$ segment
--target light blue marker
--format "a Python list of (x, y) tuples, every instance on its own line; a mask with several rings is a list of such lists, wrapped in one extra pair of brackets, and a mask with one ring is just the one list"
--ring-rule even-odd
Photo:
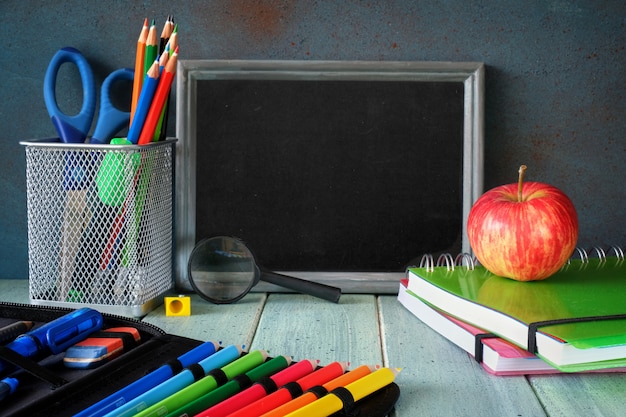
[[(195, 382), (194, 374), (190, 369), (186, 369), (178, 374), (156, 386), (127, 403), (107, 414), (106, 417), (129, 417), (138, 413), (175, 393), (180, 390)], [(213, 369), (220, 368), (240, 357), (242, 350), (241, 346), (230, 345), (198, 363), (202, 368), (205, 375)]]
[[(159, 368), (91, 406), (77, 414), (73, 417), (100, 417), (112, 412), (132, 400), (145, 393), (149, 390), (173, 377), (177, 372), (168, 363)], [(212, 355), (217, 351), (219, 344), (215, 342), (206, 342), (178, 357), (177, 360), (181, 368), (185, 368), (201, 361)]]

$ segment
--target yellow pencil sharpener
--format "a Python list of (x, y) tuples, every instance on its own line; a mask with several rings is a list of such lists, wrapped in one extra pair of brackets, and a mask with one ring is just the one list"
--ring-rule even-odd
[(165, 297), (164, 301), (166, 316), (190, 316), (191, 312), (191, 301), (189, 296), (178, 295), (180, 296)]

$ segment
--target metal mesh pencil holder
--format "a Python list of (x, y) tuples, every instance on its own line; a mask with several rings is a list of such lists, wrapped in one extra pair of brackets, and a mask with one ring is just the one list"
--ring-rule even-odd
[(173, 182), (174, 138), (142, 146), (117, 145), (64, 144), (54, 140), (24, 141), (26, 153), (26, 168), (30, 303), (35, 304), (74, 307), (84, 304), (94, 306), (103, 312), (141, 317), (159, 304), (163, 294), (172, 287)]

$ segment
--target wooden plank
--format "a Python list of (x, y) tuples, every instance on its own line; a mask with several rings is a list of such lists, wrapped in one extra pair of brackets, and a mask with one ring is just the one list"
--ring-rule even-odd
[(7, 302), (21, 303), (26, 304), (30, 303), (29, 294), (29, 283), (27, 279), (13, 279), (9, 280), (0, 280), (0, 301)]
[(252, 344), (253, 349), (266, 349), (273, 355), (292, 355), (294, 360), (317, 359), (322, 366), (335, 361), (347, 361), (351, 363), (351, 368), (364, 364), (373, 365), (382, 364), (382, 356), (375, 295), (343, 295), (338, 304), (333, 303), (305, 295), (291, 294), (270, 294)]
[(219, 305), (213, 304), (201, 298), (195, 294), (191, 294), (191, 316), (166, 316), (164, 304), (157, 308), (144, 317), (144, 321), (153, 324), (169, 333), (205, 341), (211, 340), (220, 341), (225, 345), (233, 344), (250, 346), (253, 337), (266, 299), (266, 294), (249, 294), (236, 303)]
[(491, 416), (546, 416), (525, 377), (500, 377), (489, 374), (468, 354), (421, 322), (399, 304), (395, 296), (380, 296), (381, 328), (385, 353), (385, 365), (403, 368), (396, 381), (401, 388), (401, 396), (396, 406), (395, 417), (472, 415)]
[(626, 392), (626, 376), (622, 374), (614, 374), (574, 374), (535, 376), (529, 377), (531, 384), (549, 415), (554, 416), (591, 415), (598, 416), (626, 416), (626, 401), (624, 401), (624, 392)]

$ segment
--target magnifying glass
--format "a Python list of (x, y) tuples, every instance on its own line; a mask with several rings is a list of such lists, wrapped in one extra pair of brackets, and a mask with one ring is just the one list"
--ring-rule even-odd
[(299, 292), (334, 302), (338, 302), (341, 295), (341, 289), (327, 285), (280, 274), (263, 269), (257, 264), (251, 251), (240, 239), (226, 236), (219, 236), (201, 240), (194, 248), (190, 256), (188, 264), (188, 271), (190, 282), (195, 291), (204, 299), (216, 304), (226, 304), (236, 302), (246, 295), (260, 280)]

